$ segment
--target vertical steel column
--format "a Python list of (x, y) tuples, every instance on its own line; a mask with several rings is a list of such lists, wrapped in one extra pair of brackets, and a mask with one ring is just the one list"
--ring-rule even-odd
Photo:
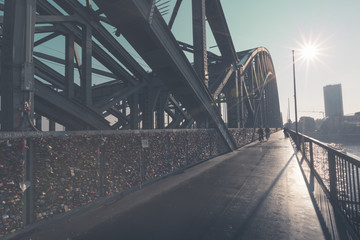
[(240, 127), (244, 128), (245, 127), (244, 114), (244, 85), (245, 83), (244, 70), (242, 65), (240, 68), (240, 100), (241, 117), (240, 115)]
[(240, 78), (239, 70), (236, 70), (235, 73), (235, 78), (236, 96), (236, 102), (237, 124), (237, 128), (240, 128), (241, 126), (241, 119), (240, 106), (241, 102), (240, 93), (240, 88), (241, 84), (238, 82), (241, 81)]
[(165, 125), (164, 122), (164, 109), (158, 108), (157, 107), (156, 116), (156, 128), (159, 129), (163, 129)]
[[(251, 76), (251, 92), (253, 96), (255, 96), (255, 91), (257, 84), (256, 86), (257, 80), (257, 60), (256, 62), (257, 57), (255, 57), (252, 63), (253, 74)], [(256, 115), (256, 110), (257, 108), (256, 101), (255, 97), (253, 97), (252, 98), (252, 102), (254, 109), (254, 115)], [(255, 121), (254, 119), (253, 121)]]
[(82, 75), (81, 84), (83, 101), (87, 106), (91, 106), (92, 104), (92, 75), (91, 77), (92, 69), (92, 30), (90, 26), (86, 25), (87, 26), (83, 26), (82, 31), (82, 64), (81, 69)]
[(129, 98), (130, 116), (130, 129), (139, 129), (139, 108), (138, 106), (139, 102), (138, 95), (139, 94), (135, 93), (130, 97)]
[(238, 94), (239, 94), (238, 90), (237, 81), (237, 71), (235, 71), (235, 73), (224, 89), (225, 91), (226, 101), (227, 105), (227, 124), (228, 128), (237, 128), (238, 126), (239, 118), (238, 120), (239, 112), (239, 98)]
[(194, 68), (207, 87), (209, 82), (208, 75), (207, 52), (206, 45), (206, 35), (205, 12), (205, 0), (192, 0), (192, 6), (193, 28), (193, 34), (194, 56)]
[(161, 129), (165, 128), (164, 110), (166, 106), (168, 99), (169, 92), (165, 92), (161, 93), (157, 101), (156, 106), (156, 127), (157, 129)]
[(2, 112), (1, 117), (1, 131), (24, 131), (32, 129), (32, 121), (34, 109), (34, 70), (33, 57), (34, 35), (36, 16), (36, 0), (9, 0), (5, 1), (4, 20), (4, 26), (2, 56), (2, 67), (1, 85), (2, 95), (1, 108)]
[(142, 128), (145, 129), (153, 129), (154, 127), (153, 107), (152, 94), (153, 89), (150, 87), (144, 87), (142, 90), (141, 98), (139, 104), (140, 102), (140, 108), (142, 112)]
[(263, 104), (264, 106), (264, 99), (263, 95), (264, 97), (263, 91), (260, 90), (259, 95), (259, 100), (260, 116), (260, 127), (264, 127), (263, 115), (264, 111)]
[(74, 50), (74, 46), (75, 42), (74, 39), (74, 35), (70, 34), (66, 36), (65, 57), (65, 90), (66, 96), (70, 99), (74, 97), (74, 65), (75, 67), (74, 60), (75, 53)]
[(42, 129), (42, 119), (41, 115), (37, 114), (35, 114), (36, 123), (34, 124), (36, 124), (35, 127), (39, 130), (41, 131)]
[(49, 131), (55, 131), (55, 121), (50, 119), (49, 120)]
[[(334, 151), (329, 149), (328, 152), (329, 173), (330, 183), (330, 194), (333, 199), (333, 200), (337, 201), (338, 197), (337, 196), (337, 187), (336, 170), (335, 155)], [(298, 134), (296, 134), (297, 138), (298, 139), (299, 139)], [(298, 143), (297, 146), (299, 146)]]

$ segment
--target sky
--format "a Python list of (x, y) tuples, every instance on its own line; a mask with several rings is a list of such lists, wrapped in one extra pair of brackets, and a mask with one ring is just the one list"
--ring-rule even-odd
[[(310, 116), (316, 118), (322, 118), (324, 110), (323, 91), (324, 86), (334, 84), (342, 84), (344, 114), (352, 114), (360, 111), (360, 78), (358, 72), (360, 68), (360, 0), (354, 0), (270, 0), (255, 0), (251, 1), (239, 0), (221, 0), (222, 5), (236, 51), (241, 51), (262, 46), (269, 50), (275, 67), (280, 101), (280, 108), (285, 122), (288, 111), (288, 101), (290, 101), (291, 118), (294, 122), (294, 90), (293, 83), (292, 50), (295, 49), (295, 58), (298, 116)], [(177, 39), (192, 44), (191, 7), (191, 1), (183, 1), (173, 27), (173, 33)], [(316, 47), (316, 56), (312, 59), (306, 60), (300, 57), (303, 46), (310, 44)], [(216, 45), (209, 28), (207, 28), (207, 42), (208, 50), (218, 53), (217, 48), (209, 48)], [(170, 14), (163, 16), (167, 20)], [(170, 12), (172, 11), (172, 5), (169, 6)], [(172, 0), (171, 5), (177, 1)]]

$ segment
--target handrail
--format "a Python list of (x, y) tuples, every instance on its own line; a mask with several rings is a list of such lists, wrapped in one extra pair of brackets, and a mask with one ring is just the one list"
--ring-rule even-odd
[(300, 151), (303, 157), (307, 162), (322, 187), (323, 190), (328, 197), (334, 208), (336, 210), (346, 219), (353, 232), (357, 238), (360, 238), (360, 158), (354, 155), (342, 152), (318, 140), (291, 130), (286, 130), (295, 144), (298, 151)]

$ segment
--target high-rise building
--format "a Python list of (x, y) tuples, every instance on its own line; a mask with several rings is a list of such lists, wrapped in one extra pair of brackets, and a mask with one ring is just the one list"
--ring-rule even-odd
[(343, 110), (342, 91), (341, 84), (337, 84), (335, 85), (328, 85), (323, 88), (324, 89), (324, 93), (325, 113), (326, 117), (337, 116), (342, 116), (344, 115)]

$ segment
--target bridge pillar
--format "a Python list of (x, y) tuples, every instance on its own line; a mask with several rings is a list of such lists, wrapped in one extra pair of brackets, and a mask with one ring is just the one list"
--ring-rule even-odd
[(168, 98), (169, 94), (166, 90), (166, 92), (161, 92), (156, 103), (156, 127), (157, 129), (161, 129), (165, 128), (164, 111), (165, 108), (168, 101)]
[(49, 131), (55, 131), (56, 122), (53, 120), (49, 119)]
[(36, 123), (35, 127), (39, 130), (41, 131), (42, 129), (42, 119), (41, 115), (37, 114), (35, 114)]
[(134, 93), (130, 98), (129, 96), (129, 101), (130, 113), (130, 129), (139, 129), (139, 103), (138, 94)]
[(2, 71), (1, 78), (1, 131), (27, 131), (33, 129), (34, 101), (34, 68), (33, 57), (34, 35), (36, 16), (36, 0), (13, 0), (9, 1), (5, 1), (3, 42), (1, 67)]
[(238, 119), (237, 121), (238, 111), (237, 113), (238, 107), (238, 98), (237, 93), (238, 95), (237, 88), (236, 90), (237, 85), (232, 77), (230, 81), (227, 85), (225, 91), (226, 100), (227, 110), (227, 115), (228, 125), (227, 123), (228, 128), (235, 128), (239, 127), (237, 125)]
[(142, 128), (145, 129), (153, 129), (154, 127), (154, 115), (153, 117), (154, 101), (153, 95), (152, 93), (154, 89), (150, 87), (145, 87), (142, 92), (140, 102), (140, 107), (142, 114)]
[(82, 56), (81, 73), (82, 71), (81, 85), (82, 99), (87, 107), (92, 105), (92, 30), (90, 26), (86, 25), (82, 27)]

